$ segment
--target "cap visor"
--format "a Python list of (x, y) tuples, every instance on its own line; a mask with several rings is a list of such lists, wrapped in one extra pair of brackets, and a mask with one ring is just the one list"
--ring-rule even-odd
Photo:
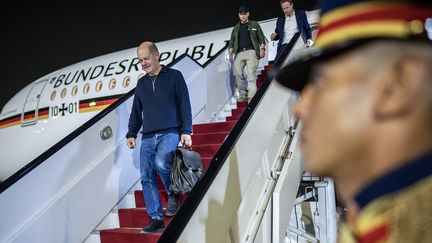
[(315, 48), (308, 48), (294, 56), (293, 56), (291, 60), (288, 60), (289, 63), (287, 65), (280, 69), (276, 76), (276, 79), (279, 83), (288, 88), (297, 91), (301, 91), (307, 83), (314, 61), (314, 57), (319, 54), (319, 50)]
[(296, 55), (293, 56), (291, 60), (288, 60), (288, 64), (279, 70), (275, 78), (279, 83), (288, 88), (297, 91), (301, 91), (306, 85), (309, 81), (311, 72), (315, 63), (321, 61), (330, 59), (348, 50), (356, 47), (364, 43), (364, 40), (355, 40), (357, 41), (352, 41), (340, 43), (337, 45), (323, 49), (320, 49), (313, 47), (305, 49)]

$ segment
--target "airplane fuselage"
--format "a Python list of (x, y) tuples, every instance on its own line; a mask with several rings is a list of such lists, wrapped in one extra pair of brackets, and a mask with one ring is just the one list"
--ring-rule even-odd
[[(83, 61), (55, 71), (31, 83), (17, 93), (3, 108), (0, 118), (0, 153), (2, 157), (0, 163), (0, 181), (3, 181), (23, 167), (77, 128), (96, 114), (110, 105), (135, 87), (138, 79), (146, 73), (142, 70), (136, 55), (136, 48), (131, 48), (126, 50), (120, 51)], [(156, 43), (159, 49), (161, 63), (166, 65), (186, 53), (199, 63), (204, 64), (226, 46), (232, 30), (233, 27)], [(275, 19), (260, 22), (266, 36), (270, 36), (275, 26)]]

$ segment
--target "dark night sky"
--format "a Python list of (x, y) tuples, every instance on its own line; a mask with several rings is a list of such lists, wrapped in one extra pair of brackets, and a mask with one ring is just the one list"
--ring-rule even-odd
[[(249, 7), (251, 14), (250, 19), (257, 20), (262, 20), (276, 17), (282, 13), (279, 4), (279, 0), (261, 1), (240, 1), (236, 0), (224, 1), (147, 1), (117, 1), (117, 3), (88, 1), (80, 3), (79, 1), (57, 2), (53, 4), (35, 2), (27, 3), (20, 1), (9, 2), (0, 9), (2, 38), (1, 50), (2, 62), (1, 69), (2, 79), (0, 83), (0, 110), (11, 97), (28, 84), (44, 75), (63, 67), (90, 58), (121, 50), (136, 47), (142, 40), (152, 40), (156, 42), (233, 26), (238, 19), (237, 12), (239, 6), (245, 2)], [(301, 9), (314, 9), (313, 1), (297, 1), (294, 8)]]

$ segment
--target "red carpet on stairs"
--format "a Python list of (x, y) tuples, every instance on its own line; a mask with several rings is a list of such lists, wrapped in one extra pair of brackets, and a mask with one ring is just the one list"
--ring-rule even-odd
[[(150, 219), (147, 215), (142, 190), (134, 191), (136, 208), (131, 208), (119, 209), (118, 213), (120, 228), (100, 230), (100, 238), (102, 243), (156, 243), (162, 233), (145, 234), (140, 232), (142, 228), (147, 225)], [(237, 108), (232, 110), (232, 116), (226, 118), (226, 122), (193, 125), (193, 133), (192, 138), (193, 144), (192, 149), (200, 154), (202, 158), (204, 169), (207, 169), (211, 160), (247, 106), (246, 102), (237, 103)], [(257, 87), (260, 87), (268, 72), (271, 66), (267, 65), (257, 79)], [(164, 208), (166, 208), (167, 200), (167, 196), (163, 186), (159, 178), (161, 200)], [(169, 224), (172, 218), (165, 216), (165, 225)], [(179, 200), (182, 202), (186, 200), (186, 195), (182, 195)]]

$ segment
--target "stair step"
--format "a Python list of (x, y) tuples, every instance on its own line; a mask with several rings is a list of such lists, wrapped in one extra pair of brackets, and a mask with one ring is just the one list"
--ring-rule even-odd
[(247, 102), (237, 102), (237, 108), (245, 108), (249, 105), (248, 104)]
[(240, 117), (240, 115), (236, 115), (238, 116), (232, 116), (226, 117), (227, 122), (230, 121), (237, 121)]
[(139, 243), (146, 242), (148, 243), (153, 242), (157, 242), (157, 241), (160, 237), (162, 233), (153, 233), (151, 234), (141, 233), (141, 228), (115, 228), (117, 229), (112, 229), (102, 230), (100, 233), (101, 243)]
[(239, 116), (243, 113), (246, 108), (247, 107), (243, 107), (241, 108), (234, 109), (230, 112), (232, 112), (232, 116)]
[[(135, 201), (136, 207), (139, 208), (146, 208), (142, 190), (136, 190), (135, 192), (134, 190)], [(165, 208), (166, 208), (167, 204), (167, 192), (166, 194), (165, 190), (160, 190), (159, 193), (161, 199), (162, 207)], [(186, 200), (187, 195), (182, 194), (181, 196), (180, 194), (180, 202), (182, 202)]]
[(201, 145), (208, 144), (212, 144), (223, 143), (223, 142), (226, 137), (228, 133), (228, 132), (223, 131), (225, 132), (213, 132), (205, 133), (193, 134), (192, 137), (193, 144)]
[(200, 124), (193, 126), (193, 134), (195, 135), (200, 133), (215, 132), (227, 132), (231, 131), (232, 127), (234, 126), (235, 122), (220, 122), (216, 123)]
[[(142, 228), (146, 226), (150, 221), (151, 220), (147, 213), (147, 210), (144, 208), (131, 208), (129, 209), (120, 209), (118, 212), (119, 217), (120, 227), (125, 227)], [(169, 224), (172, 218), (173, 217), (164, 217), (165, 225)]]
[(193, 150), (199, 153), (201, 157), (213, 157), (219, 148), (220, 146), (220, 144), (207, 144), (205, 145), (193, 145)]
[(270, 70), (273, 66), (273, 64), (268, 64), (264, 66), (265, 71), (266, 70)]
[(201, 157), (204, 170), (204, 171), (208, 168), (213, 157)]

